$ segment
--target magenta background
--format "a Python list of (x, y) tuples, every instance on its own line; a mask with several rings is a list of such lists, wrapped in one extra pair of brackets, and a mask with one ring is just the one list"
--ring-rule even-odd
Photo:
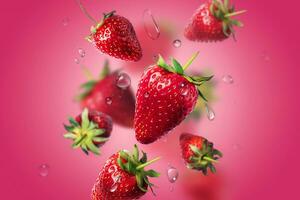
[[(200, 50), (200, 55), (191, 68), (209, 67), (214, 73), (217, 81), (224, 75), (229, 74), (233, 76), (234, 84), (230, 85), (219, 82), (217, 90), (218, 101), (212, 105), (216, 113), (216, 118), (212, 123), (205, 118), (193, 126), (189, 125), (177, 130), (166, 141), (175, 144), (173, 148), (160, 151), (158, 146), (164, 146), (163, 140), (154, 145), (140, 146), (149, 152), (150, 157), (161, 155), (164, 159), (152, 165), (162, 173), (161, 178), (153, 182), (158, 185), (156, 198), (149, 193), (142, 199), (171, 199), (188, 200), (192, 199), (183, 188), (182, 177), (187, 173), (180, 158), (177, 142), (177, 135), (183, 130), (201, 134), (214, 141), (216, 145), (225, 155), (218, 167), (218, 176), (222, 177), (222, 185), (215, 190), (220, 194), (219, 200), (282, 199), (299, 199), (299, 157), (297, 148), (299, 141), (299, 41), (298, 0), (288, 0), (288, 5), (269, 0), (253, 1), (236, 0), (236, 8), (246, 8), (249, 12), (240, 18), (247, 26), (237, 31), (238, 43), (230, 40), (214, 44), (191, 43), (183, 38), (182, 29), (194, 11), (202, 1), (191, 0), (181, 1), (129, 1), (121, 0), (99, 1), (85, 0), (84, 3), (93, 16), (100, 17), (102, 12), (114, 9), (131, 20), (134, 25), (141, 23), (143, 9), (150, 8), (158, 20), (162, 18), (172, 20), (177, 28), (177, 38), (182, 39), (182, 47), (174, 50), (173, 56), (184, 62), (194, 51)], [(136, 141), (131, 130), (115, 126), (111, 139), (102, 149), (102, 157), (86, 156), (81, 152), (72, 150), (69, 141), (64, 140), (62, 136), (64, 132), (62, 125), (67, 116), (79, 113), (78, 105), (71, 101), (79, 86), (84, 80), (80, 66), (74, 63), (78, 48), (84, 48), (87, 54), (82, 63), (97, 72), (106, 56), (102, 55), (82, 38), (89, 33), (90, 22), (81, 12), (75, 1), (36, 1), (7, 1), (1, 5), (0, 11), (1, 27), (1, 69), (2, 75), (0, 80), (2, 112), (1, 119), (1, 152), (0, 161), (1, 165), (0, 176), (1, 199), (45, 199), (80, 200), (89, 199), (91, 188), (105, 159), (120, 148), (131, 148)], [(164, 174), (169, 163), (178, 168), (180, 175), (173, 192), (169, 191), (170, 186)], [(50, 167), (48, 177), (39, 177), (38, 166), (46, 162)], [(125, 62), (112, 59), (114, 69)], [(136, 90), (138, 76), (132, 76), (133, 86)], [(62, 21), (65, 17), (70, 19), (68, 26), (63, 26)], [(265, 54), (270, 60), (263, 59)]]

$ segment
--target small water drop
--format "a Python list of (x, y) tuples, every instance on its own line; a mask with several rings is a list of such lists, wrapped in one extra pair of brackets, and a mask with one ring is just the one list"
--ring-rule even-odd
[(222, 78), (223, 82), (227, 83), (228, 84), (232, 84), (234, 82), (232, 76), (230, 75), (224, 75)]
[(77, 65), (78, 64), (80, 63), (80, 60), (77, 58), (75, 58), (74, 61)]
[(151, 11), (152, 10), (146, 9), (143, 14), (143, 18), (144, 28), (149, 38), (153, 39), (154, 40), (158, 39), (160, 35), (160, 30), (158, 25)]
[(62, 25), (64, 26), (68, 26), (70, 21), (70, 19), (68, 18), (64, 18), (62, 21)]
[(41, 164), (38, 169), (39, 169), (39, 174), (41, 177), (45, 177), (48, 176), (49, 171), (49, 167), (48, 164)]
[(205, 108), (206, 106), (207, 118), (211, 121), (213, 121), (215, 118), (215, 114), (213, 110), (212, 111), (212, 107), (211, 109), (206, 103)]
[(177, 48), (181, 47), (182, 42), (180, 41), (182, 40), (177, 39), (173, 41), (173, 45), (176, 49)]
[(109, 105), (113, 104), (112, 103), (112, 98), (110, 97), (106, 97), (105, 101), (106, 99), (106, 104)]
[(236, 151), (241, 149), (241, 146), (238, 144), (233, 144), (232, 146), (233, 150), (237, 150)]
[(145, 92), (144, 97), (147, 98), (149, 97), (149, 92)]
[(171, 166), (170, 166), (167, 171), (167, 175), (169, 182), (174, 183), (177, 181), (179, 174), (177, 169)]
[(128, 74), (124, 73), (120, 73), (118, 77), (117, 76), (117, 80), (116, 83), (119, 88), (123, 89), (127, 89), (131, 84), (131, 80)]
[(80, 49), (79, 47), (78, 52), (81, 58), (82, 57), (83, 58), (86, 54), (85, 50), (81, 48)]
[(183, 96), (187, 96), (189, 92), (189, 89), (187, 88), (183, 88), (181, 91), (181, 95)]
[(115, 192), (118, 187), (118, 185), (117, 184), (113, 184), (110, 190), (110, 192)]

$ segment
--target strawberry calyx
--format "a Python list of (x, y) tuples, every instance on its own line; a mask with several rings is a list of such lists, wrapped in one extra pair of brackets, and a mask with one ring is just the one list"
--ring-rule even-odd
[(98, 147), (93, 143), (99, 143), (104, 142), (108, 140), (109, 139), (105, 137), (101, 137), (101, 135), (106, 131), (103, 129), (99, 128), (97, 124), (89, 120), (88, 115), (88, 109), (85, 108), (82, 113), (81, 116), (81, 124), (77, 122), (74, 118), (70, 117), (69, 119), (70, 125), (64, 125), (64, 126), (68, 133), (64, 134), (65, 138), (73, 140), (73, 142), (72, 146), (74, 149), (79, 148), (81, 148), (88, 156), (89, 151), (97, 155), (101, 154), (100, 153)]
[(149, 161), (147, 161), (147, 155), (146, 153), (142, 151), (142, 155), (140, 159), (139, 153), (140, 154), (139, 150), (136, 144), (135, 143), (133, 150), (133, 152), (131, 153), (125, 150), (123, 150), (119, 152), (119, 156), (117, 161), (120, 167), (127, 172), (133, 175), (135, 175), (137, 184), (139, 189), (144, 192), (147, 192), (148, 185), (154, 195), (152, 187), (155, 186), (149, 181), (148, 177), (159, 177), (160, 175), (159, 173), (151, 169), (149, 170), (145, 170), (145, 167), (155, 162), (160, 159), (159, 157)]
[(235, 19), (232, 19), (233, 16), (236, 16), (246, 12), (246, 10), (239, 11), (235, 11), (235, 10), (234, 6), (230, 5), (229, 0), (212, 0), (211, 4), (209, 9), (210, 9), (211, 14), (217, 18), (218, 19), (222, 21), (223, 33), (228, 37), (229, 37), (231, 33), (233, 36), (234, 37), (235, 32), (233, 27), (235, 26), (239, 27), (243, 27), (243, 23)]
[(112, 11), (106, 14), (105, 12), (103, 15), (103, 16), (102, 20), (95, 25), (91, 26), (90, 30), (91, 32), (91, 34), (85, 38), (87, 41), (92, 42), (93, 35), (95, 34), (100, 27), (104, 24), (105, 20), (109, 18), (114, 15), (114, 13), (117, 11)]
[(222, 153), (216, 149), (213, 148), (213, 143), (212, 143), (205, 139), (202, 144), (202, 145), (201, 149), (194, 145), (189, 145), (190, 149), (192, 150), (193, 154), (194, 155), (189, 158), (190, 161), (188, 163), (188, 168), (194, 169), (202, 171), (204, 175), (207, 175), (207, 169), (209, 168), (212, 173), (214, 173), (216, 172), (216, 168), (214, 167), (213, 163), (216, 163), (218, 159), (222, 157)]
[(188, 81), (196, 86), (199, 96), (205, 101), (207, 101), (206, 97), (203, 94), (200, 89), (200, 86), (204, 83), (211, 80), (214, 77), (212, 76), (207, 76), (209, 77), (203, 76), (197, 76), (199, 75), (194, 76), (190, 76), (185, 73), (185, 71), (192, 63), (196, 58), (198, 56), (199, 52), (196, 52), (187, 62), (186, 64), (182, 66), (177, 60), (173, 58), (171, 59), (173, 64), (174, 65), (167, 65), (165, 61), (161, 55), (159, 55), (159, 58), (157, 62), (157, 65), (162, 68), (170, 72), (175, 73), (182, 76)]

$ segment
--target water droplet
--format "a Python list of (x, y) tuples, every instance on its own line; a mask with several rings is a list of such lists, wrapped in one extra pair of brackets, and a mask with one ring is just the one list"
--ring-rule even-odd
[(80, 63), (80, 60), (77, 58), (75, 58), (74, 61), (77, 65), (78, 64)]
[(106, 104), (109, 105), (113, 104), (112, 103), (112, 98), (110, 97), (106, 97), (105, 101), (106, 99)]
[(241, 148), (242, 147), (238, 144), (233, 144), (232, 146), (233, 150), (240, 150)]
[(149, 97), (149, 92), (145, 92), (144, 97), (147, 98)]
[(170, 166), (167, 171), (167, 175), (169, 182), (174, 183), (177, 181), (179, 174), (177, 169), (171, 166)]
[(230, 75), (224, 75), (222, 79), (223, 81), (224, 82), (228, 84), (232, 84), (234, 82), (232, 76)]
[(146, 9), (143, 14), (143, 18), (144, 28), (149, 38), (153, 39), (154, 40), (158, 39), (160, 35), (160, 30), (158, 25), (151, 11), (152, 10)]
[(86, 54), (85, 50), (81, 48), (80, 49), (79, 47), (78, 52), (81, 58), (82, 57), (83, 58)]
[(181, 91), (181, 95), (183, 96), (187, 96), (189, 92), (189, 89), (187, 88), (183, 88)]
[(115, 165), (113, 165), (109, 167), (108, 172), (111, 173), (115, 172), (117, 168)]
[(128, 74), (124, 73), (120, 73), (117, 79), (117, 82), (116, 83), (118, 87), (122, 89), (126, 89), (130, 86), (131, 82), (131, 80)]
[(181, 47), (181, 40), (177, 39), (173, 41), (173, 45), (176, 49), (177, 48)]
[(49, 170), (49, 166), (46, 164), (41, 164), (38, 169), (39, 169), (39, 174), (41, 177), (45, 177), (48, 176)]
[(213, 121), (215, 118), (215, 114), (213, 110), (212, 111), (212, 107), (211, 109), (206, 103), (205, 108), (206, 106), (207, 118), (211, 121)]
[(111, 192), (115, 192), (118, 187), (118, 185), (114, 183), (111, 188), (110, 191)]
[(266, 51), (263, 51), (261, 56), (264, 61), (269, 62), (270, 61), (270, 57)]
[(64, 18), (62, 21), (62, 25), (64, 26), (68, 26), (68, 25), (70, 21), (70, 19), (68, 18)]

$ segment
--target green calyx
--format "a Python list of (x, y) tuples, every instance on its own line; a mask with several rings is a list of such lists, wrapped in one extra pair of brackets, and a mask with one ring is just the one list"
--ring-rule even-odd
[(106, 14), (105, 12), (103, 15), (103, 16), (102, 20), (95, 25), (90, 27), (91, 34), (88, 36), (84, 38), (89, 42), (93, 42), (92, 41), (93, 36), (97, 31), (103, 24), (105, 20), (112, 16), (113, 16), (116, 11), (112, 11)]
[(185, 71), (192, 63), (196, 58), (198, 56), (199, 52), (196, 52), (187, 62), (186, 64), (182, 66), (176, 59), (172, 58), (173, 67), (172, 65), (170, 65), (166, 64), (165, 60), (163, 59), (161, 55), (159, 55), (159, 58), (157, 62), (157, 65), (170, 72), (175, 73), (184, 77), (186, 80), (195, 85), (198, 91), (199, 96), (204, 100), (207, 101), (207, 100), (203, 94), (200, 89), (200, 86), (204, 83), (212, 79), (214, 77), (212, 76), (207, 77), (203, 76), (190, 76), (185, 73)]
[(103, 137), (100, 136), (105, 132), (105, 130), (98, 127), (98, 125), (88, 119), (88, 109), (85, 108), (82, 113), (81, 116), (81, 124), (80, 124), (73, 118), (69, 118), (70, 125), (64, 125), (64, 126), (68, 133), (64, 134), (65, 138), (73, 140), (72, 148), (80, 148), (88, 155), (89, 151), (90, 151), (95, 154), (98, 155), (100, 154), (99, 149), (95, 144), (96, 143), (106, 142), (109, 138)]
[(190, 145), (190, 148), (194, 154), (194, 155), (190, 157), (190, 162), (188, 163), (188, 167), (192, 169), (194, 169), (202, 171), (204, 175), (207, 175), (207, 169), (209, 168), (213, 174), (214, 172), (215, 174), (216, 170), (213, 164), (214, 163), (216, 163), (218, 159), (222, 157), (222, 153), (216, 149), (213, 148), (213, 144), (209, 142), (205, 139), (203, 142), (201, 149), (194, 145)]
[(236, 16), (246, 12), (246, 10), (239, 11), (235, 11), (235, 10), (234, 6), (230, 5), (229, 0), (212, 0), (212, 2), (210, 6), (210, 12), (218, 19), (222, 21), (223, 30), (224, 36), (225, 34), (228, 38), (229, 37), (231, 33), (233, 36), (234, 37), (235, 32), (233, 26), (243, 27), (243, 24), (239, 21), (231, 18), (234, 16)]
[(135, 176), (136, 178), (137, 184), (140, 190), (144, 192), (147, 192), (147, 186), (149, 186), (153, 194), (153, 190), (152, 188), (153, 184), (149, 181), (148, 177), (159, 177), (160, 175), (159, 173), (153, 170), (145, 170), (145, 167), (155, 162), (160, 159), (159, 157), (149, 161), (147, 161), (147, 155), (146, 153), (142, 151), (142, 154), (141, 159), (139, 155), (140, 153), (138, 148), (137, 145), (134, 145), (133, 151), (131, 154), (127, 151), (123, 150), (119, 152), (118, 163), (121, 168), (127, 172)]

